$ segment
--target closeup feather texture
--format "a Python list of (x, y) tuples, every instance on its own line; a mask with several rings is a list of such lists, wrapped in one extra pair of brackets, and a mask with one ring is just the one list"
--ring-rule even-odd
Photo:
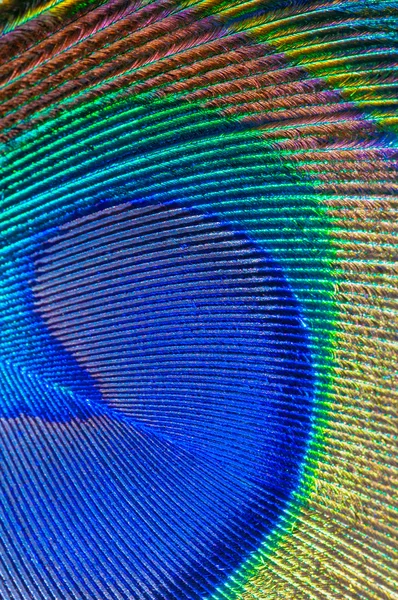
[(0, 11), (0, 590), (0, 600), (392, 600), (398, 597), (397, 441), (398, 221), (398, 0), (2, 0)]

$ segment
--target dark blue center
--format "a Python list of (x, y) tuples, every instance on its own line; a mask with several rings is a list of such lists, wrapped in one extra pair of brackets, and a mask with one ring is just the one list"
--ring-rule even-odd
[[(274, 526), (297, 483), (310, 428), (313, 382), (308, 342), (298, 306), (277, 263), (246, 236), (215, 217), (175, 206), (126, 204), (116, 208), (98, 211), (68, 223), (50, 240), (35, 261), (34, 312), (42, 330), (47, 329), (49, 363), (37, 373), (14, 370), (6, 385), (14, 386), (12, 414), (34, 415), (53, 423), (55, 444), (67, 457), (52, 466), (82, 490), (75, 505), (67, 489), (53, 501), (68, 523), (53, 546), (43, 523), (42, 551), (55, 563), (60, 552), (66, 569), (84, 576), (74, 565), (88, 561), (109, 585), (120, 586), (122, 582), (140, 598), (202, 598), (230, 575)], [(85, 556), (94, 531), (99, 550)], [(45, 502), (45, 486), (36, 490), (38, 503)], [(65, 431), (76, 438), (76, 444), (64, 444)], [(81, 546), (73, 541), (76, 536), (85, 541)], [(108, 549), (105, 554), (100, 548), (101, 539)]]

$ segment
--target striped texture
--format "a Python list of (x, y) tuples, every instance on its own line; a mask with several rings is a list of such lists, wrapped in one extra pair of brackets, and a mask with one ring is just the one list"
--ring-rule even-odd
[(20, 2), (8, 0), (0, 6), (0, 278), (0, 435), (1, 439), (0, 600), (206, 599), (223, 600), (392, 599), (397, 597), (397, 199), (397, 2), (393, 0), (158, 1), (134, 0), (63, 0)]

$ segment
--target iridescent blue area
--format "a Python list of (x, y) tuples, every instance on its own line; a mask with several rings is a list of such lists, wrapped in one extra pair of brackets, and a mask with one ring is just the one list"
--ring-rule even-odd
[[(310, 428), (313, 385), (310, 352), (300, 310), (277, 263), (243, 233), (214, 216), (170, 204), (132, 203), (96, 210), (49, 232), (40, 251), (36, 248), (19, 281), (29, 281), (30, 291), (26, 290), (24, 320), (30, 323), (31, 336), (14, 361), (10, 355), (3, 365), (2, 416), (21, 416), (20, 435), (29, 437), (29, 461), (40, 465), (41, 472), (29, 473), (28, 483), (17, 485), (18, 503), (14, 500), (6, 507), (8, 519), (17, 519), (16, 506), (25, 506), (29, 521), (34, 519), (39, 535), (29, 532), (13, 541), (27, 557), (35, 557), (36, 569), (49, 585), (53, 568), (62, 573), (62, 581), (85, 589), (87, 574), (91, 574), (89, 597), (101, 597), (101, 585), (111, 586), (122, 595), (124, 586), (138, 598), (202, 598), (235, 569), (275, 523), (295, 487)], [(31, 513), (24, 493), (41, 509)], [(33, 429), (30, 417), (40, 418)]]
[[(28, 150), (34, 153), (34, 165), (22, 183), (10, 162), (1, 224), (0, 273), (6, 292), (1, 298), (0, 416), (4, 418), (5, 493), (3, 507), (12, 547), (25, 562), (19, 562), (14, 577), (54, 597), (168, 599), (203, 598), (235, 570), (278, 521), (297, 483), (310, 431), (314, 382), (304, 310), (293, 293), (309, 267), (321, 269), (325, 254), (310, 184), (296, 177), (262, 141), (253, 137), (249, 145), (247, 127), (176, 101), (155, 101), (153, 105), (125, 100), (118, 107), (101, 105), (80, 114), (86, 129), (67, 112), (58, 118), (61, 132), (55, 141), (52, 127), (27, 134), (26, 149), (16, 150), (13, 160), (26, 160)], [(68, 158), (54, 169), (46, 149), (47, 141)], [(177, 115), (179, 126), (171, 130), (166, 115)], [(314, 291), (310, 306), (315, 306), (321, 295)], [(318, 235), (302, 226), (307, 219)], [(41, 160), (45, 176), (37, 170)], [(29, 580), (34, 567), (36, 580)]]
[[(31, 284), (35, 278), (32, 257), (16, 255), (14, 258), (2, 264), (1, 281), (8, 293), (2, 296), (0, 302), (0, 324), (2, 333), (0, 343), (0, 417), (16, 417), (21, 414), (53, 421), (65, 421), (75, 417), (84, 418), (91, 414), (94, 406), (97, 413), (101, 408), (101, 396), (91, 376), (79, 365), (71, 354), (51, 334), (40, 316), (35, 312)], [(33, 249), (37, 251), (37, 244), (33, 244)]]

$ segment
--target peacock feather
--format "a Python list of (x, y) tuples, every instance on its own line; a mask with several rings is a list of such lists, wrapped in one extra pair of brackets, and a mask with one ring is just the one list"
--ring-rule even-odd
[(3, 0), (0, 6), (0, 462), (0, 600), (392, 600), (397, 597), (397, 438), (398, 0)]

